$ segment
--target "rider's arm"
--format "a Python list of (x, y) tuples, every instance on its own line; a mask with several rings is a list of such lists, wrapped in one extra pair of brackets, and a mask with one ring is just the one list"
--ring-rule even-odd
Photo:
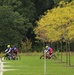
[(48, 49), (44, 50), (45, 54), (48, 50), (46, 50)]
[(7, 52), (9, 50), (7, 49), (4, 51)]
[(12, 49), (13, 48), (10, 48), (7, 53), (10, 53)]

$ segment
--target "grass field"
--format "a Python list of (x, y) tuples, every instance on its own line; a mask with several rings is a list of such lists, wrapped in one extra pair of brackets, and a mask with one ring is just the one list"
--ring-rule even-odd
[[(29, 56), (21, 55), (21, 60), (7, 60), (2, 62), (8, 62), (3, 65), (9, 65), (12, 67), (6, 67), (3, 69), (16, 69), (12, 71), (6, 71), (2, 74), (5, 75), (44, 75), (44, 59), (39, 59), (40, 56), (39, 55), (37, 56), (38, 55), (33, 56), (32, 54), (32, 56), (28, 55)], [(61, 63), (60, 60), (54, 60), (50, 59), (49, 61), (47, 58), (46, 63), (46, 75), (74, 75), (74, 66), (69, 66), (65, 63)], [(74, 63), (73, 56), (71, 57), (72, 63), (73, 64)], [(63, 61), (65, 61), (65, 57), (66, 56), (63, 57), (64, 59)]]

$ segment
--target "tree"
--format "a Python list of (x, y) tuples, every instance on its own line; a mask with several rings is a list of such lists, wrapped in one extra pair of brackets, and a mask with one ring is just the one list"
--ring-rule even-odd
[(44, 13), (46, 10), (51, 9), (52, 9), (54, 5), (54, 1), (52, 0), (35, 0), (35, 5), (37, 13), (38, 16)]
[[(42, 16), (39, 21), (37, 21), (38, 26), (35, 28), (35, 33), (37, 34), (37, 38), (43, 40), (47, 39), (45, 40), (49, 42), (51, 41), (54, 42), (62, 39), (63, 40), (70, 39), (70, 37), (73, 37), (74, 39), (73, 34), (68, 38), (67, 39), (68, 36), (67, 35), (69, 31), (70, 31), (72, 30), (67, 30), (67, 28), (69, 28), (73, 27), (73, 21), (74, 13), (73, 15), (74, 12), (73, 7), (74, 9), (73, 5), (74, 7), (73, 3), (73, 2), (69, 4), (68, 4), (65, 6), (61, 8), (62, 7), (58, 7), (51, 10), (47, 10), (49, 11), (45, 12), (45, 15)], [(43, 38), (44, 35), (45, 38)]]
[(22, 34), (26, 35), (26, 33), (24, 29), (26, 29), (26, 25), (25, 27), (24, 23), (26, 19), (25, 19), (17, 12), (13, 12), (13, 11), (12, 7), (8, 6), (0, 6), (0, 46), (6, 45), (9, 44), (14, 44), (19, 45), (17, 44), (21, 43), (22, 40), (24, 36)]

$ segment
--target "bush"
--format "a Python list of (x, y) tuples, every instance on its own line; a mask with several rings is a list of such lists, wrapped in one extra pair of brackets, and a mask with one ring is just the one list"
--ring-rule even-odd
[(26, 40), (23, 42), (22, 43), (21, 48), (21, 52), (30, 52), (32, 48), (32, 43), (27, 37)]

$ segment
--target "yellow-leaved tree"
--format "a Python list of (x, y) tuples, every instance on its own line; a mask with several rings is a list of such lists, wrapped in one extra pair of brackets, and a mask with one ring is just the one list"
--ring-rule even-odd
[(56, 8), (54, 8), (51, 10), (47, 10), (47, 13), (46, 11), (44, 16), (43, 14), (39, 21), (37, 21), (37, 25), (39, 25), (34, 29), (36, 36), (37, 34), (36, 38), (46, 42), (48, 42), (52, 41), (53, 42), (58, 41), (62, 39), (65, 40), (69, 39), (70, 40), (74, 39), (74, 2), (70, 2), (72, 3), (66, 3), (68, 4), (63, 7), (60, 7), (60, 6)]

